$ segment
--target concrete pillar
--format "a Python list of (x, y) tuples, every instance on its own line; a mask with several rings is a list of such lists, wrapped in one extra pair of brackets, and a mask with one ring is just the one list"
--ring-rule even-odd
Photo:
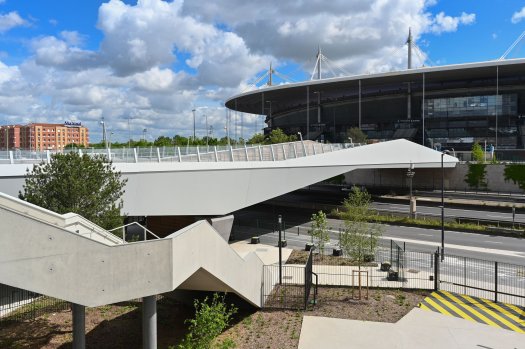
[(143, 349), (157, 349), (157, 317), (156, 296), (154, 295), (152, 296), (144, 297), (143, 300), (142, 321), (143, 343)]
[(73, 326), (73, 349), (85, 349), (85, 306), (73, 303), (72, 304)]

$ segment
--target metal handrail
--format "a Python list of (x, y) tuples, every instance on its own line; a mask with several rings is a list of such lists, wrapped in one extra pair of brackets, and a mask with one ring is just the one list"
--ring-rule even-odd
[(147, 237), (146, 232), (151, 234), (152, 235), (157, 239), (159, 239), (161, 238), (147, 228), (137, 222), (133, 222), (108, 230), (108, 232), (112, 232), (119, 229), (122, 229), (122, 237), (123, 243), (126, 243), (125, 230), (125, 228), (132, 225), (136, 225), (140, 227), (144, 230), (145, 234), (144, 235), (144, 241), (148, 240), (147, 239)]
[[(21, 164), (38, 163), (42, 161), (49, 162), (52, 154), (59, 153), (77, 152), (81, 154), (86, 154), (90, 156), (103, 155), (115, 163), (162, 162), (223, 162), (246, 161), (281, 161), (331, 152), (361, 146), (357, 143), (340, 143), (328, 144), (311, 141), (298, 141), (294, 142), (280, 143), (280, 147), (275, 148), (276, 144), (264, 145), (220, 146), (208, 147), (204, 146), (188, 147), (163, 147), (96, 149), (92, 148), (86, 149), (66, 149), (58, 151), (0, 151), (0, 164)], [(304, 151), (296, 151), (300, 148)]]

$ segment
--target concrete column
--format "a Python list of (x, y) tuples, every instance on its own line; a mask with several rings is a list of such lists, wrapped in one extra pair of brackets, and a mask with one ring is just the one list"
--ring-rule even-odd
[(72, 303), (73, 327), (73, 349), (85, 349), (85, 306), (77, 304)]
[(143, 343), (143, 349), (157, 349), (157, 317), (156, 296), (154, 295), (152, 296), (144, 297), (143, 300), (142, 321)]

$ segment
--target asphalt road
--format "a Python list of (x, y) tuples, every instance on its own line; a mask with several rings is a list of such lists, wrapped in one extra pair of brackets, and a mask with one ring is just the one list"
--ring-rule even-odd
[[(509, 206), (508, 213), (501, 212), (479, 211), (475, 210), (457, 209), (445, 207), (445, 217), (458, 217), (474, 219), (511, 222), (513, 221), (512, 209)], [(408, 214), (410, 206), (402, 204), (397, 204), (374, 202), (372, 206), (376, 209), (383, 211), (394, 212), (399, 212)], [(416, 205), (416, 211), (418, 213), (440, 217), (441, 213), (441, 208), (437, 207), (433, 207)], [(515, 222), (525, 223), (525, 214), (521, 214), (515, 213)]]
[[(445, 232), (445, 250), (447, 254), (487, 260), (525, 265), (525, 239), (449, 231)], [(277, 213), (282, 214), (287, 228), (286, 239), (290, 247), (300, 249), (309, 241), (308, 230), (310, 226), (309, 218), (312, 213), (305, 210), (301, 210), (281, 207), (277, 208), (265, 205), (259, 205), (235, 213), (236, 221), (245, 226), (253, 227), (253, 229), (247, 230), (245, 236), (236, 236), (237, 239), (248, 238), (256, 232), (258, 225), (262, 234), (272, 229), (272, 222), (276, 221)], [(434, 229), (392, 226), (386, 225), (381, 244), (389, 245), (391, 239), (400, 244), (406, 244), (406, 250), (413, 251), (432, 252), (437, 250), (441, 243), (441, 231)], [(330, 219), (329, 227), (331, 227), (331, 239), (329, 247), (337, 246), (338, 234), (338, 229), (342, 227), (342, 221)], [(277, 244), (277, 233), (266, 233), (261, 236), (262, 243)]]
[[(332, 205), (340, 205), (348, 193), (337, 191), (305, 190), (301, 190), (281, 196), (276, 200), (291, 202), (305, 202)], [(509, 206), (508, 212), (492, 212), (484, 210), (476, 210), (447, 208), (445, 205), (445, 216), (452, 218), (459, 217), (464, 218), (497, 221), (512, 222), (513, 220), (512, 210)], [(405, 213), (408, 215), (409, 209), (408, 204), (391, 203), (373, 202), (372, 206), (378, 210), (396, 213)], [(433, 216), (440, 217), (441, 211), (440, 207), (431, 206), (417, 205), (416, 213)], [(525, 214), (521, 213), (515, 213), (514, 222), (525, 223)]]

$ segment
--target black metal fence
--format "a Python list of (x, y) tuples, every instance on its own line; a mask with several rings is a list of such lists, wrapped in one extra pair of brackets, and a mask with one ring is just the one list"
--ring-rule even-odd
[(279, 265), (275, 264), (263, 266), (263, 278), (262, 301), (263, 307), (268, 308), (293, 309), (306, 309), (312, 296), (312, 286), (314, 286), (313, 294), (314, 300), (317, 295), (317, 288), (313, 281), (314, 276), (317, 278), (313, 271), (313, 256), (310, 251), (305, 265), (282, 265), (282, 283), (279, 279)]
[(439, 288), (444, 290), (492, 300), (496, 302), (502, 302), (525, 306), (525, 266), (518, 265), (494, 261), (490, 261), (455, 255), (445, 255), (444, 261), (439, 264)]
[(29, 291), (13, 287), (6, 285), (0, 284), (0, 324), (10, 321), (32, 320), (46, 313), (59, 311), (67, 309), (70, 307), (69, 303), (55, 298), (45, 296)]

